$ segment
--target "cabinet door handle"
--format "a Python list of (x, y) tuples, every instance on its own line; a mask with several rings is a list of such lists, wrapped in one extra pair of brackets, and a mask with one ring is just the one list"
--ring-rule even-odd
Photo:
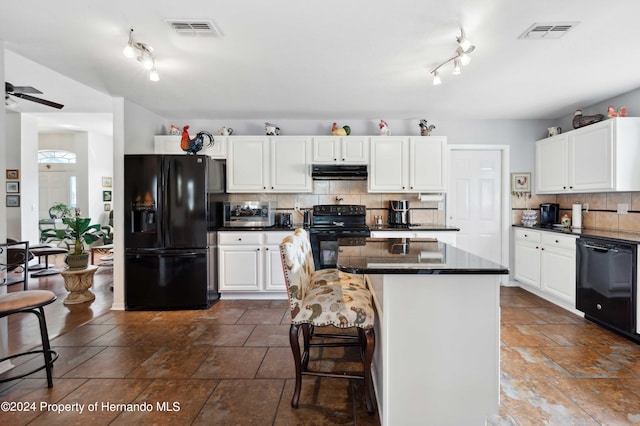
[(263, 186), (263, 189), (267, 189), (266, 186)]
[(269, 248), (265, 248), (266, 251), (269, 251)]
[(573, 189), (573, 186), (568, 187), (571, 189)]
[(536, 246), (536, 249), (539, 249), (539, 246)]
[(242, 238), (238, 238), (237, 241), (242, 241)]
[(256, 251), (260, 251), (260, 248), (257, 248)]
[(543, 246), (541, 249), (543, 252), (545, 250)]
[(342, 158), (342, 161), (345, 161), (345, 158)]
[(555, 240), (555, 243), (559, 243), (559, 240)]

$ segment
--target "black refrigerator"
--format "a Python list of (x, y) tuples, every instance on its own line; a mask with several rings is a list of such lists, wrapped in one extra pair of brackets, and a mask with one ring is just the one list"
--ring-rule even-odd
[(197, 155), (125, 155), (125, 189), (124, 194), (125, 216), (125, 309), (130, 310), (170, 310), (207, 308), (213, 301), (218, 299), (215, 236), (216, 226), (221, 220), (217, 215), (217, 208), (209, 191), (224, 188), (224, 168), (208, 157)]

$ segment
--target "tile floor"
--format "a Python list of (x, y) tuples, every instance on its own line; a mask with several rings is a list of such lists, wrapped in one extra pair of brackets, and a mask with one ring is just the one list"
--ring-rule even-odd
[[(65, 293), (60, 276), (30, 281), (30, 288), (48, 288), (60, 294), (59, 301), (46, 308), (53, 345), (60, 355), (54, 369), (54, 388), (48, 389), (42, 372), (23, 380), (0, 384), (0, 401), (37, 403), (36, 409), (0, 413), (1, 424), (101, 424), (340, 425), (377, 425), (380, 418), (366, 414), (361, 383), (344, 380), (304, 378), (300, 407), (297, 411), (289, 406), (293, 385), (293, 371), (288, 339), (288, 311), (285, 301), (220, 301), (208, 310), (164, 312), (124, 312), (108, 310), (110, 274), (102, 268), (97, 275), (94, 289), (98, 297), (93, 303), (67, 307), (61, 303)], [(494, 425), (611, 425), (640, 423), (640, 346), (617, 336), (519, 288), (503, 288), (501, 292), (502, 319), (501, 400), (500, 413), (489, 420)], [(346, 370), (356, 368), (357, 352), (332, 347), (323, 353), (323, 366)], [(11, 348), (24, 348), (36, 339), (26, 317), (10, 321), (9, 344)], [(86, 410), (82, 413), (70, 411), (58, 413), (41, 409), (40, 403), (61, 404), (83, 403)], [(144, 409), (150, 403), (153, 411), (126, 411), (126, 407), (108, 406), (102, 404), (135, 404)], [(87, 410), (97, 402), (99, 406), (92, 413)]]

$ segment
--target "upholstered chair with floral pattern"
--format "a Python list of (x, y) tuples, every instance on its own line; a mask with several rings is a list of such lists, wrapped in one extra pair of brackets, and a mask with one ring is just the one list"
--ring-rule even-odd
[[(362, 276), (345, 273), (337, 270), (314, 271), (313, 257), (307, 234), (303, 229), (297, 229), (295, 233), (284, 238), (280, 245), (281, 256), (290, 305), (291, 313), (290, 342), (294, 358), (296, 373), (296, 384), (291, 404), (294, 408), (298, 406), (301, 388), (302, 375), (326, 376), (331, 377), (358, 378), (364, 380), (366, 408), (370, 413), (374, 412), (371, 377), (371, 363), (375, 346), (374, 323), (375, 314), (372, 303), (372, 298)], [(360, 346), (363, 362), (363, 375), (313, 371), (308, 369), (309, 351), (310, 346), (336, 346), (336, 343), (310, 343), (313, 337), (346, 339), (343, 346)], [(357, 335), (333, 334), (320, 334), (314, 332), (314, 327), (330, 327), (342, 329), (357, 329)], [(301, 354), (299, 342), (299, 332), (302, 328), (304, 346)]]

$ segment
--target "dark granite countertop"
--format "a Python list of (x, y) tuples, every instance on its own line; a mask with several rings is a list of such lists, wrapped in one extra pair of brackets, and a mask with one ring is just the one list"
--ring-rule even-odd
[(266, 227), (223, 227), (218, 229), (218, 231), (225, 232), (231, 232), (254, 231), (293, 231), (297, 228), (301, 228), (304, 226), (301, 224), (294, 224), (289, 227), (285, 227), (277, 225), (270, 226)]
[(452, 231), (456, 232), (460, 230), (459, 228), (455, 227), (439, 225), (413, 225), (406, 227), (396, 227), (389, 225), (386, 224), (382, 225), (375, 225), (370, 227), (371, 231)]
[(528, 229), (547, 232), (558, 233), (569, 235), (574, 235), (580, 237), (596, 237), (612, 239), (636, 244), (640, 244), (640, 233), (609, 230), (590, 228), (584, 228), (576, 229), (568, 227), (543, 227), (538, 225), (531, 227), (522, 225), (514, 224), (513, 227)]
[(345, 272), (361, 274), (450, 274), (454, 275), (471, 274), (508, 274), (508, 268), (444, 243), (426, 239), (390, 238), (368, 238), (364, 240), (364, 244), (356, 245), (354, 239), (345, 238), (337, 240), (341, 248), (338, 255), (337, 268)]

